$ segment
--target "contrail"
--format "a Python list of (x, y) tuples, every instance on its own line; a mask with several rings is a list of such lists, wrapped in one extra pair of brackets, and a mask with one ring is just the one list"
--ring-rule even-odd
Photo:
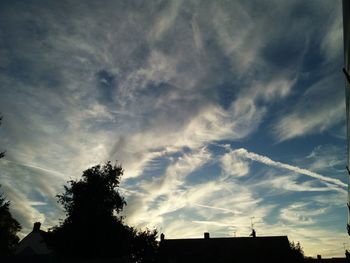
[(239, 148), (239, 149), (232, 151), (248, 159), (262, 163), (267, 165), (285, 169), (301, 174), (318, 179), (322, 181), (330, 183), (339, 186), (343, 188), (347, 188), (347, 184), (344, 183), (338, 179), (331, 178), (299, 167), (279, 162), (273, 160), (268, 157), (260, 155), (255, 153), (249, 152), (245, 149), (243, 148)]
[(232, 227), (234, 226), (227, 224), (219, 222), (213, 221), (200, 221), (196, 220), (191, 222), (194, 222), (192, 223), (201, 224), (212, 225), (217, 226)]
[(222, 211), (231, 213), (236, 214), (242, 214), (242, 212), (238, 211), (236, 211), (229, 209), (219, 207), (204, 205), (195, 203), (194, 205), (196, 205), (196, 206), (205, 208), (214, 209)]
[(4, 159), (4, 161), (21, 166), (26, 167), (43, 171), (48, 173), (53, 174), (60, 177), (61, 180), (63, 175), (64, 177), (65, 175), (59, 172), (45, 168), (44, 168), (30, 164), (26, 163), (21, 163)]

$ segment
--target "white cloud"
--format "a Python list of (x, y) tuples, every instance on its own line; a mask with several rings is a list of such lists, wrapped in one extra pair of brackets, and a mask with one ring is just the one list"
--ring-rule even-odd
[(180, 8), (182, 3), (182, 1), (173, 1), (169, 3), (169, 4), (158, 16), (156, 20), (156, 22), (152, 28), (149, 34), (151, 40), (156, 40), (160, 38), (166, 31), (172, 27), (177, 17)]
[(220, 159), (223, 171), (226, 175), (240, 176), (244, 176), (248, 174), (249, 172), (249, 165), (246, 160), (243, 160), (240, 155), (235, 152), (230, 152), (232, 153), (227, 153), (223, 155)]
[(274, 174), (270, 176), (255, 184), (260, 187), (265, 187), (272, 191), (271, 187), (275, 188), (274, 191), (278, 191), (279, 194), (286, 193), (285, 191), (306, 192), (321, 192), (336, 191), (344, 193), (347, 191), (341, 190), (336, 186), (332, 184), (328, 184), (325, 186), (320, 187), (313, 181), (299, 182), (296, 180), (300, 177), (294, 174), (284, 175), (278, 174)]
[(327, 209), (323, 207), (323, 208), (316, 209), (314, 208), (310, 209), (310, 204), (306, 203), (295, 203), (291, 205), (280, 210), (280, 217), (283, 221), (284, 220), (293, 225), (305, 225), (314, 224), (316, 223), (314, 217), (317, 216), (321, 215), (327, 212)]
[(135, 211), (132, 207), (133, 212), (130, 216), (126, 210), (127, 220), (132, 224), (145, 225), (157, 225), (162, 223), (162, 215), (172, 212), (187, 206), (189, 201), (193, 202), (206, 191), (202, 189), (194, 192), (189, 191), (189, 192), (184, 189), (184, 180), (186, 176), (197, 169), (210, 160), (210, 155), (205, 148), (203, 148), (190, 154), (186, 154), (175, 161), (174, 163), (167, 167), (163, 177), (154, 179), (148, 182), (145, 181), (140, 187), (143, 189), (142, 201), (143, 205), (141, 207), (138, 203), (134, 204), (137, 208)]
[(333, 145), (319, 145), (310, 153), (304, 161), (308, 164), (311, 170), (317, 171), (321, 171), (333, 169), (337, 172), (340, 167), (340, 169), (345, 170), (344, 164), (342, 158), (346, 153), (345, 147), (341, 148)]
[[(34, 222), (40, 221), (46, 229), (58, 223), (58, 219), (63, 214), (57, 203), (55, 197), (63, 183), (63, 178), (58, 177), (56, 173), (35, 167), (26, 165), (19, 165), (2, 159), (0, 163), (1, 171), (0, 175), (1, 179), (1, 190), (5, 195), (7, 200), (11, 202), (10, 208), (14, 218), (18, 220), (22, 227), (20, 235), (21, 239), (27, 233), (31, 231)], [(51, 212), (45, 213), (47, 206)]]
[(340, 2), (338, 2), (333, 5), (330, 9), (334, 14), (332, 17), (332, 20), (329, 24), (325, 34), (322, 40), (321, 47), (322, 51), (325, 56), (327, 60), (327, 62), (329, 62), (333, 59), (337, 59), (338, 57), (342, 56), (343, 44), (343, 35), (342, 16), (337, 15), (342, 9)]
[(345, 113), (344, 92), (343, 87), (337, 85), (339, 77), (338, 73), (323, 78), (308, 89), (303, 95), (299, 102), (290, 111), (282, 117), (280, 119), (274, 128), (275, 133), (280, 141), (294, 138), (300, 136), (304, 136), (309, 134), (323, 132), (338, 123), (343, 119), (344, 119)]

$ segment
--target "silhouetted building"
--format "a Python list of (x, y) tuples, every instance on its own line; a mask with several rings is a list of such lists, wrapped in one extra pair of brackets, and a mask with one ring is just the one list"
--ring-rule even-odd
[(247, 237), (210, 238), (209, 233), (205, 233), (204, 238), (198, 239), (165, 239), (164, 235), (162, 235), (160, 246), (160, 262), (168, 263), (185, 263), (189, 262), (193, 263), (200, 262), (202, 263), (207, 262), (223, 263), (230, 262), (294, 262), (291, 259), (291, 250), (287, 236)]
[(23, 258), (31, 257), (43, 257), (48, 256), (52, 254), (52, 251), (48, 248), (47, 243), (47, 232), (44, 231), (40, 229), (42, 223), (38, 222), (34, 223), (34, 224), (32, 232), (31, 232), (19, 242), (18, 246), (15, 252), (15, 254), (19, 257), (25, 257)]
[(307, 263), (348, 263), (349, 261), (348, 259), (344, 258), (323, 258), (319, 255), (318, 254), (317, 258), (305, 258), (304, 262)]

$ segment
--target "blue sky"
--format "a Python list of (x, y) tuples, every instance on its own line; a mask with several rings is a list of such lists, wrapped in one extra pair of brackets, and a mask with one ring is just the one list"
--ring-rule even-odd
[(34, 221), (41, 221), (45, 229), (54, 225), (65, 215), (54, 197), (63, 191), (63, 186), (67, 180), (79, 178), (84, 169), (109, 160), (118, 160), (125, 169), (120, 191), (126, 198), (128, 204), (124, 212), (127, 223), (140, 228), (156, 228), (168, 238), (202, 237), (207, 230), (213, 236), (249, 236), (252, 216), (257, 235), (288, 235), (290, 240), (299, 241), (307, 255), (344, 256), (343, 242), (348, 249), (350, 245), (346, 232), (347, 213), (346, 205), (347, 195), (344, 78), (341, 71), (343, 64), (342, 12), (340, 1), (156, 1), (7, 1), (0, 1), (0, 111), (4, 118), (0, 131), (0, 148), (6, 150), (6, 157), (0, 161), (0, 181), (3, 190), (12, 202), (12, 211), (23, 227), (21, 237), (29, 232)]

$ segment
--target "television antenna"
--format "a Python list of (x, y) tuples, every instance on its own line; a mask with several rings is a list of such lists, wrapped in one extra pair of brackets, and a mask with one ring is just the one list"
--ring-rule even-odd
[(256, 217), (251, 217), (251, 228), (252, 232), (251, 232), (250, 236), (254, 238), (256, 237), (256, 232), (254, 228), (254, 226), (253, 219)]
[(254, 217), (249, 218), (251, 219), (251, 227), (252, 231), (254, 227), (254, 221), (252, 220), (256, 218)]

